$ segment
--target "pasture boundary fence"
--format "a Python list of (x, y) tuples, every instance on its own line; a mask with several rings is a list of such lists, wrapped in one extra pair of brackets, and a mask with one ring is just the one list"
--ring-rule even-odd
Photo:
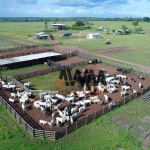
[(133, 67), (135, 68), (131, 68), (131, 66), (124, 65), (119, 63), (120, 62), (116, 63), (118, 62), (114, 62), (110, 60), (110, 61), (103, 58), (99, 59), (101, 58), (97, 58), (93, 56), (89, 56), (88, 54), (80, 52), (78, 52), (78, 56), (85, 59), (89, 61), (90, 60), (97, 59), (103, 61), (101, 62), (109, 66), (111, 66), (117, 68), (121, 68), (128, 71), (126, 73), (134, 72), (135, 73), (141, 74), (141, 75), (150, 77), (150, 72), (148, 72), (145, 70), (137, 68)]
[[(115, 106), (111, 107), (107, 106), (109, 105), (103, 107), (103, 108), (96, 111), (89, 115), (85, 116), (80, 119), (76, 121), (72, 124), (66, 126), (58, 130), (54, 131), (39, 130), (30, 126), (25, 120), (21, 118), (21, 117), (8, 103), (6, 99), (0, 96), (0, 101), (5, 107), (5, 108), (9, 110), (19, 122), (19, 123), (23, 125), (23, 126), (29, 133), (33, 135), (33, 137), (37, 137), (42, 136), (45, 138), (49, 138), (53, 140), (56, 140), (67, 134), (68, 134), (73, 131), (84, 125), (89, 123), (101, 116), (111, 111), (116, 108), (120, 107), (121, 105), (125, 105), (127, 103), (131, 100), (137, 97), (142, 95), (143, 94), (148, 90), (149, 90), (150, 86), (146, 88), (139, 91), (138, 92), (136, 95), (134, 92), (134, 94), (126, 96), (115, 102)], [(145, 131), (143, 134), (145, 139), (147, 135)], [(128, 129), (130, 129), (130, 127), (128, 124)]]
[[(14, 75), (13, 76), (14, 78), (20, 81), (21, 80), (29, 78), (36, 76), (37, 76), (50, 73), (53, 72), (60, 71), (60, 67), (51, 67), (49, 68), (43, 69), (36, 71), (34, 71), (22, 74)], [(83, 61), (76, 63), (72, 63), (69, 65), (70, 67), (74, 67), (84, 65), (88, 64), (87, 63), (87, 61)], [(62, 67), (64, 68), (63, 69), (67, 68), (69, 66), (67, 65), (66, 65)]]
[(38, 47), (45, 47), (50, 46), (61, 45), (62, 43), (63, 42), (51, 43), (47, 44), (35, 45), (23, 42), (8, 38), (9, 37), (4, 37), (0, 36), (0, 39), (6, 41), (7, 41), (14, 44), (18, 45), (21, 47), (10, 48), (6, 48), (0, 49), (0, 52), (6, 51), (10, 51), (21, 50), (33, 48)]

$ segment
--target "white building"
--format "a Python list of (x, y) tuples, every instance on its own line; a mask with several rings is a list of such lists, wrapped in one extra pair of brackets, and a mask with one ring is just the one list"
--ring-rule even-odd
[(87, 34), (87, 39), (98, 39), (102, 37), (99, 33), (91, 33)]

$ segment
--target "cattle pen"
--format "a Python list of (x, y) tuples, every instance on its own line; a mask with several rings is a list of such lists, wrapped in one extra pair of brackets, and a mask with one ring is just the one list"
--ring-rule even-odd
[[(5, 106), (6, 110), (7, 108), (19, 122), (21, 124), (22, 124), (25, 129), (34, 137), (38, 137), (42, 136), (45, 138), (49, 138), (53, 140), (56, 140), (69, 133), (79, 128), (84, 125), (89, 123), (101, 116), (111, 111), (116, 108), (121, 107), (119, 106), (124, 105), (131, 100), (142, 95), (146, 92), (150, 90), (150, 86), (148, 86), (138, 91), (138, 94), (135, 93), (131, 95), (126, 96), (122, 98), (115, 102), (116, 105), (114, 107), (110, 107), (106, 106), (101, 109), (98, 110), (89, 115), (82, 117), (83, 118), (79, 120), (74, 122), (74, 123), (61, 128), (61, 129), (53, 131), (48, 131), (43, 129), (36, 123), (24, 112), (19, 108), (15, 106), (11, 103), (8, 101), (8, 97), (1, 89), (0, 94), (0, 99), (1, 103)], [(129, 128), (129, 125), (127, 125), (127, 128)], [(146, 135), (144, 134), (144, 136), (148, 136)], [(18, 84), (21, 85), (21, 83)]]

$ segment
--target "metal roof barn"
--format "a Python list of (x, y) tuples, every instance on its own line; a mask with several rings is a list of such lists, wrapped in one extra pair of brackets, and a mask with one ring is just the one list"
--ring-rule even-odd
[(62, 55), (60, 53), (52, 52), (44, 52), (46, 53), (33, 54), (24, 56), (16, 57), (9, 58), (3, 59), (0, 60), (0, 65), (3, 66), (1, 65), (6, 65), (15, 63), (27, 61), (39, 59), (49, 57)]

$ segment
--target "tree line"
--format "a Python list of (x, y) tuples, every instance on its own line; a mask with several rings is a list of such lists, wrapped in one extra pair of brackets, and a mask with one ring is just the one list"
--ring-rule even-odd
[(0, 17), (0, 22), (45, 22), (45, 18), (48, 22), (58, 22), (73, 21), (77, 21), (77, 20), (85, 22), (88, 21), (131, 21), (146, 22), (150, 22), (150, 18), (149, 17), (137, 18), (128, 17), (120, 18), (119, 17), (113, 18), (107, 18), (91, 17), (67, 17), (63, 18), (53, 17), (55, 18), (47, 17)]

